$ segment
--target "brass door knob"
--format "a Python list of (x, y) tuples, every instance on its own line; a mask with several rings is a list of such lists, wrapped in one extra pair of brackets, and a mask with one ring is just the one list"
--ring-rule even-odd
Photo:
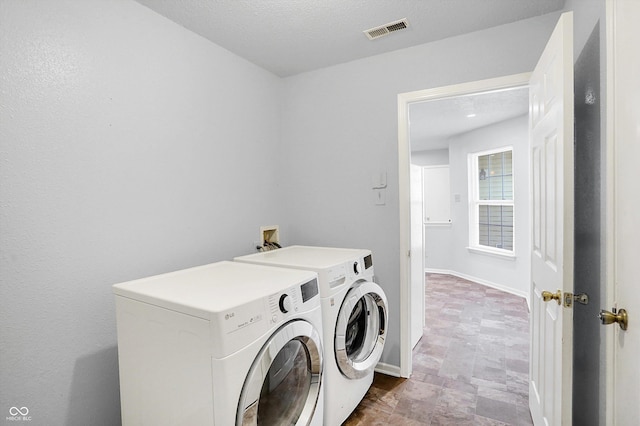
[(553, 293), (552, 293), (548, 291), (543, 291), (541, 295), (544, 302), (547, 302), (551, 300), (556, 300), (559, 306), (561, 304), (562, 294), (561, 290), (557, 290), (557, 292)]
[(611, 312), (605, 310), (601, 310), (598, 317), (603, 325), (608, 325), (614, 323), (618, 323), (622, 330), (627, 330), (628, 324), (628, 315), (625, 309), (620, 309), (618, 312), (614, 307)]

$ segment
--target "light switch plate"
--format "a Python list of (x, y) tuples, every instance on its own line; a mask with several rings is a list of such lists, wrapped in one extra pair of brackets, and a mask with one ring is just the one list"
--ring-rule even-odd
[(382, 188), (378, 189), (374, 189), (375, 205), (385, 205), (386, 203), (386, 190)]
[(373, 189), (375, 189), (386, 188), (387, 184), (387, 176), (386, 171), (383, 171), (375, 173), (371, 176), (371, 184)]

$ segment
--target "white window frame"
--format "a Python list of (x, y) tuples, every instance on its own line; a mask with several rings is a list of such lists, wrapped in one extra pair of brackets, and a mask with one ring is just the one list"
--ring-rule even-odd
[[(469, 243), (468, 250), (475, 253), (486, 254), (509, 258), (515, 258), (516, 229), (515, 186), (515, 176), (516, 172), (514, 163), (513, 146), (502, 147), (468, 154), (469, 188)], [(499, 153), (507, 152), (512, 151), (512, 200), (480, 200), (478, 180), (479, 173), (478, 166), (478, 158), (482, 156)], [(479, 244), (479, 205), (511, 206), (513, 209), (513, 249), (511, 250), (487, 246)]]

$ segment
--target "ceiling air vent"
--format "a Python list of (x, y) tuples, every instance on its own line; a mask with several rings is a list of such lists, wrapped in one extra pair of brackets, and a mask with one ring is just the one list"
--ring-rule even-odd
[(373, 40), (387, 35), (393, 32), (405, 29), (408, 27), (408, 22), (406, 18), (393, 22), (364, 31), (364, 32), (370, 40)]

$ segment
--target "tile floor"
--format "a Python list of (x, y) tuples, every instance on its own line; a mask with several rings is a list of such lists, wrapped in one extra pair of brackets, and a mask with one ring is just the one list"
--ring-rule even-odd
[(528, 310), (524, 299), (459, 278), (447, 275), (427, 274), (426, 285), (426, 324), (423, 337), (413, 351), (413, 373), (410, 380), (376, 374), (373, 385), (361, 403), (343, 425), (532, 425), (528, 407), (528, 375), (529, 341)]

